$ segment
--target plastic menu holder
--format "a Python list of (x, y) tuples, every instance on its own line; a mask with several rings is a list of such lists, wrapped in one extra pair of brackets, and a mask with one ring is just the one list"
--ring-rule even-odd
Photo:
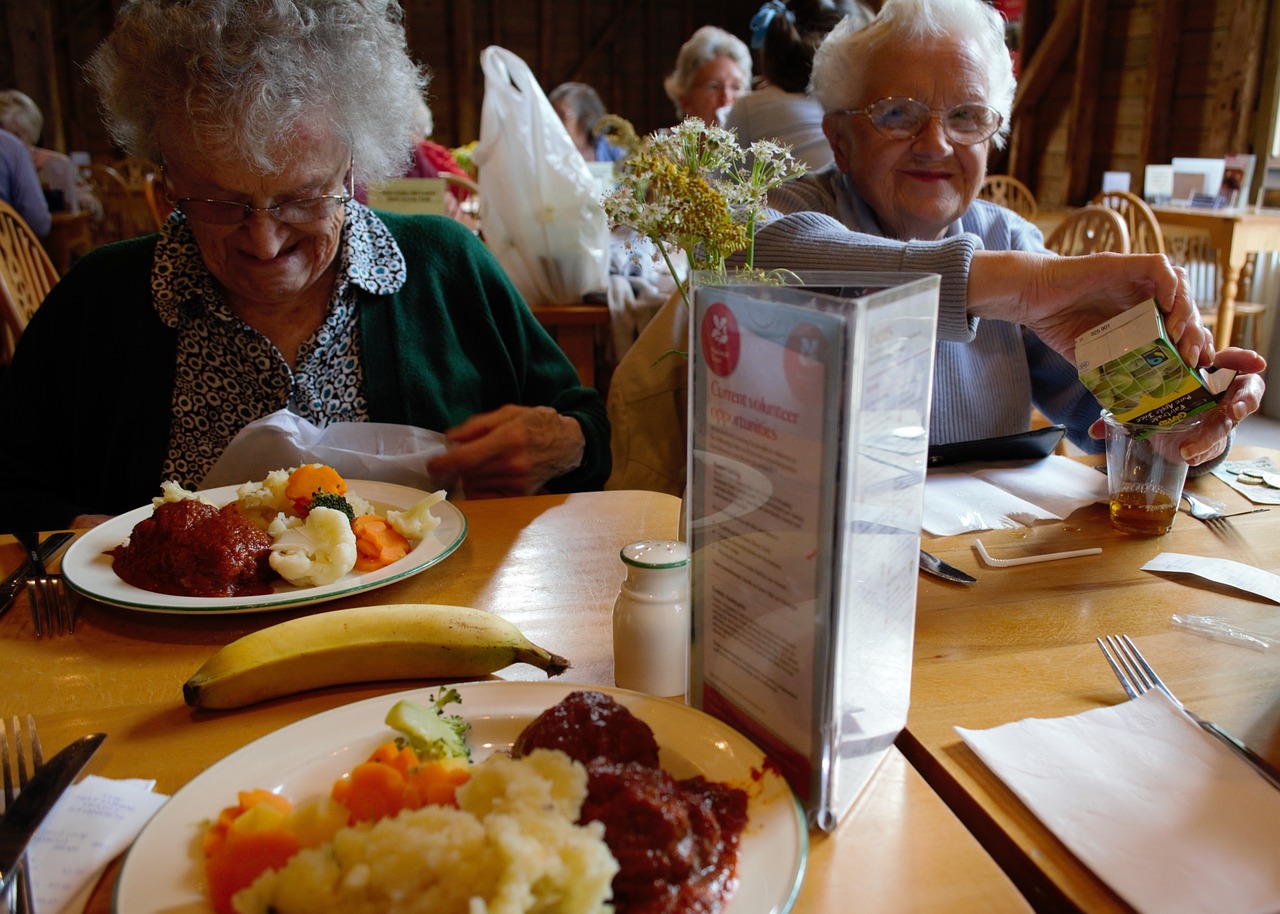
[(831, 830), (849, 809), (905, 725), (908, 706), (939, 278), (919, 275), (810, 273), (796, 277), (803, 285), (719, 282), (695, 276), (690, 352), (690, 458), (686, 499), (693, 627), (690, 660), (690, 702), (745, 733), (767, 751), (803, 803), (811, 824)]

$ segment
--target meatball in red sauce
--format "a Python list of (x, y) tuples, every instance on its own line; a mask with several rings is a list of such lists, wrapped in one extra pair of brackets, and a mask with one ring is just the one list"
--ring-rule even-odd
[(520, 757), (536, 748), (559, 749), (587, 766), (588, 791), (579, 822), (600, 821), (605, 825), (605, 840), (621, 868), (613, 880), (613, 903), (618, 914), (712, 914), (722, 911), (737, 882), (736, 867), (739, 837), (747, 821), (747, 795), (744, 790), (698, 777), (677, 781), (657, 765), (657, 745), (650, 728), (609, 696), (595, 692), (575, 692), (537, 718), (519, 735), (512, 753)]
[(112, 550), (113, 567), (118, 576), (132, 585), (152, 592), (199, 597), (246, 596), (270, 593), (272, 582), (280, 578), (268, 564), (273, 538), (241, 515), (233, 504), (220, 508), (192, 499), (161, 503), (152, 515), (135, 525), (128, 541)]

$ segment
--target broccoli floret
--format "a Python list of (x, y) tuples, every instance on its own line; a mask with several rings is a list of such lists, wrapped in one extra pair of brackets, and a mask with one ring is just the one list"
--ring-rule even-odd
[(457, 757), (470, 759), (470, 750), (464, 737), (471, 725), (457, 715), (447, 715), (443, 713), (444, 706), (462, 700), (456, 689), (448, 688), (438, 693), (430, 707), (403, 700), (398, 701), (389, 712), (386, 719), (387, 724), (404, 735), (404, 739), (397, 742), (406, 742), (422, 760)]
[(356, 515), (353, 507), (344, 496), (319, 490), (312, 494), (312, 499), (308, 507), (308, 512), (318, 507), (330, 508), (341, 512), (347, 516), (349, 522), (354, 520)]

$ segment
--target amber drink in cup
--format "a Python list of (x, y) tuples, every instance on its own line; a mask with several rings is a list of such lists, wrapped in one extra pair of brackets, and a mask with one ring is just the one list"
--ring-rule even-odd
[(1106, 427), (1106, 453), (1110, 503), (1110, 517), (1113, 528), (1129, 534), (1144, 536), (1158, 536), (1167, 533), (1173, 524), (1187, 471), (1187, 464), (1181, 455), (1181, 444), (1203, 421), (1199, 415), (1169, 426), (1160, 427), (1122, 423), (1105, 409), (1102, 414)]

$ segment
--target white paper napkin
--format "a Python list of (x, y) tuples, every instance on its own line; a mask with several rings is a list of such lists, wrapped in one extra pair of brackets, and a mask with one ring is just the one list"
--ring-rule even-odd
[(90, 775), (67, 790), (34, 837), (28, 851), (28, 867), (34, 887), (34, 907), (42, 914), (81, 914), (106, 866), (127, 849), (149, 819), (167, 801), (167, 796), (153, 793), (154, 782), (142, 780), (113, 780)]
[(1280, 793), (1215, 738), (1204, 732), (1160, 692), (1153, 690), (1132, 701), (1060, 719), (1029, 719), (982, 731), (956, 728), (961, 737), (1042, 822), (1098, 876), (1142, 914), (1273, 914), (1280, 909)]
[(408, 486), (430, 492), (443, 488), (453, 490), (453, 480), (435, 480), (426, 470), (427, 461), (449, 447), (443, 433), (409, 426), (383, 423), (339, 422), (322, 428), (304, 418), (283, 409), (248, 424), (230, 442), (198, 488), (206, 489), (258, 480), (273, 470), (316, 462), (330, 465), (345, 478), (378, 481)]
[(973, 531), (1029, 526), (1041, 520), (1061, 520), (1085, 505), (1108, 500), (1106, 477), (1087, 466), (1058, 454), (1037, 461), (994, 464), (975, 470), (951, 468), (928, 471), (926, 482), (922, 526), (930, 534), (944, 536)]

